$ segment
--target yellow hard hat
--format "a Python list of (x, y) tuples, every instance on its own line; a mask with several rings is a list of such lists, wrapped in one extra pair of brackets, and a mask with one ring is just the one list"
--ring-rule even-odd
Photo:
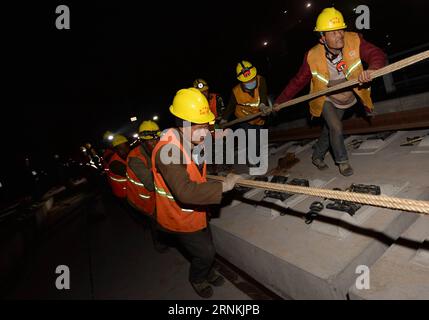
[(331, 31), (344, 29), (348, 26), (345, 24), (343, 16), (340, 11), (339, 11), (332, 7), (333, 8), (325, 8), (319, 15), (316, 22), (316, 26), (314, 30), (314, 31), (319, 32)]
[(147, 120), (142, 122), (139, 128), (139, 133), (143, 135), (141, 135), (141, 138), (147, 140), (153, 139), (160, 136), (160, 129), (157, 123), (151, 120)]
[(115, 135), (110, 131), (106, 131), (103, 135), (103, 139), (106, 140), (113, 140), (108, 138), (110, 137), (112, 137)]
[(206, 98), (198, 89), (194, 88), (189, 88), (187, 89), (182, 89), (177, 92), (169, 109), (172, 114), (177, 117), (184, 120), (188, 121), (192, 123), (201, 124), (207, 123), (214, 120), (215, 118), (214, 114), (210, 110), (208, 102)]
[(115, 135), (112, 141), (112, 146), (115, 147), (121, 144), (129, 142), (128, 141), (128, 140), (125, 136), (118, 134), (116, 135)]
[(237, 79), (242, 82), (246, 82), (251, 80), (256, 77), (257, 73), (257, 69), (250, 62), (246, 61), (243, 60), (238, 63), (236, 67), (236, 71)]
[(197, 89), (202, 92), (206, 91), (210, 88), (209, 87), (207, 83), (204, 79), (198, 78), (200, 79), (196, 79), (193, 83), (193, 87)]

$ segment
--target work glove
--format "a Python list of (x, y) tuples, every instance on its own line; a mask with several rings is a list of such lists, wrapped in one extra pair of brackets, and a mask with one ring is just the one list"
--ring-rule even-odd
[(271, 106), (267, 106), (263, 103), (262, 103), (259, 105), (259, 109), (261, 110), (263, 116), (267, 116), (273, 111)]
[(238, 180), (242, 179), (243, 178), (239, 175), (231, 173), (229, 173), (225, 178), (223, 182), (222, 183), (222, 192), (227, 192), (233, 189), (235, 185)]

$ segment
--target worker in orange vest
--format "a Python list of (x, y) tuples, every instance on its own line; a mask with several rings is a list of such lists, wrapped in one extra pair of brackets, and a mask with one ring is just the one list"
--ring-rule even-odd
[(163, 230), (168, 231), (187, 252), (191, 258), (191, 264), (189, 274), (189, 279), (193, 288), (201, 297), (208, 298), (214, 293), (211, 285), (219, 286), (224, 283), (224, 278), (214, 272), (213, 267), (215, 252), (207, 219), (207, 209), (209, 205), (220, 204), (222, 197), (222, 193), (233, 189), (240, 176), (231, 174), (226, 177), (224, 182), (206, 180), (206, 164), (193, 154), (192, 150), (204, 141), (204, 136), (210, 134), (208, 130), (209, 123), (216, 118), (211, 111), (207, 100), (201, 92), (194, 88), (178, 90), (169, 111), (175, 116), (177, 127), (166, 130), (152, 152), (152, 167), (156, 197), (156, 218), (158, 223)]
[[(230, 100), (220, 122), (221, 125), (226, 123), (233, 112), (238, 119), (255, 113), (262, 112), (262, 115), (247, 122), (243, 122), (239, 124), (240, 128), (245, 129), (248, 140), (250, 136), (250, 131), (254, 131), (256, 134), (255, 146), (258, 153), (261, 153), (260, 136), (260, 130), (265, 126), (266, 117), (272, 112), (272, 108), (269, 104), (266, 81), (264, 77), (258, 74), (256, 67), (250, 62), (243, 60), (238, 63), (236, 67), (236, 76), (240, 83), (233, 88)], [(247, 167), (253, 167), (258, 165), (255, 163), (256, 159), (250, 159), (250, 153), (246, 156), (248, 160)], [(247, 150), (235, 150), (239, 153), (246, 151)]]
[(151, 155), (161, 133), (158, 124), (151, 120), (141, 122), (139, 129), (139, 137), (142, 142), (129, 152), (127, 159), (127, 169), (126, 173), (127, 181), (127, 195), (128, 203), (136, 210), (142, 214), (141, 217), (145, 218), (145, 222), (149, 225), (155, 249), (162, 254), (167, 251), (168, 247), (161, 243), (159, 234), (156, 229), (156, 221), (154, 216), (156, 203), (155, 196), (153, 178), (151, 167)]
[[(265, 78), (258, 74), (256, 67), (247, 61), (243, 60), (238, 63), (236, 67), (236, 76), (240, 83), (233, 88), (230, 100), (223, 115), (222, 114), (223, 119), (222, 124), (228, 121), (233, 112), (237, 118), (242, 118), (251, 114), (262, 112), (264, 116), (271, 113), (272, 109), (269, 105), (266, 82)], [(252, 128), (257, 129), (262, 127), (265, 123), (264, 117), (257, 117), (257, 118), (244, 123), (240, 124), (241, 127), (247, 129)]]
[(127, 165), (126, 160), (129, 152), (129, 148), (128, 139), (122, 135), (118, 134), (114, 136), (112, 142), (112, 146), (116, 151), (110, 159), (108, 166), (108, 170), (107, 174), (110, 185), (112, 189), (112, 193), (117, 197), (121, 199), (126, 199), (127, 195), (126, 188), (127, 181), (126, 176)]
[[(321, 134), (317, 142), (313, 147), (312, 163), (320, 170), (324, 170), (328, 167), (324, 160), (326, 154), (331, 147), (333, 153), (333, 157), (342, 175), (349, 176), (353, 174), (353, 170), (349, 162), (348, 155), (344, 141), (342, 120), (345, 114), (349, 110), (353, 111), (352, 107), (356, 104), (358, 98), (368, 114), (372, 114), (373, 106), (370, 89), (371, 73), (375, 70), (384, 67), (387, 61), (386, 56), (382, 50), (364, 39), (360, 34), (344, 31), (347, 27), (341, 13), (334, 8), (325, 8), (318, 16), (314, 31), (319, 34), (319, 43), (309, 50), (304, 57), (304, 61), (298, 72), (291, 80), (276, 100), (273, 109), (278, 112), (279, 105), (291, 99), (310, 83), (310, 93), (324, 90), (348, 80), (357, 79), (361, 85), (349, 90), (345, 90), (313, 99), (309, 102), (311, 117), (322, 117), (324, 121), (324, 126)], [(364, 70), (362, 61), (368, 64), (368, 69)]]

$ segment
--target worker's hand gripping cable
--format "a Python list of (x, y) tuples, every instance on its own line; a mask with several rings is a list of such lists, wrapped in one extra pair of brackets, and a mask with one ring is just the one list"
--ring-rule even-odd
[(238, 180), (243, 179), (243, 177), (239, 175), (231, 173), (229, 173), (222, 182), (222, 190), (223, 192), (227, 192), (233, 189), (236, 184)]
[(259, 108), (261, 111), (262, 116), (266, 116), (270, 115), (273, 110), (271, 106), (268, 106), (263, 103), (262, 102), (259, 106)]

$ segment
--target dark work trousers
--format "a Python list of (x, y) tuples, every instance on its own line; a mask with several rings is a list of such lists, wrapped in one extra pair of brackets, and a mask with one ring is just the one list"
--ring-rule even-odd
[(206, 280), (213, 265), (215, 256), (215, 250), (212, 239), (210, 228), (208, 227), (204, 229), (196, 232), (188, 233), (177, 233), (173, 235), (183, 247), (188, 255), (190, 256), (191, 264), (189, 272), (189, 280), (194, 283), (200, 283)]
[(157, 229), (157, 224), (155, 218), (152, 217), (147, 214), (140, 211), (129, 203), (127, 202), (127, 210), (135, 221), (142, 226), (144, 230), (145, 230), (149, 229), (151, 234), (152, 240), (155, 247), (160, 244), (164, 242), (164, 240), (160, 232), (162, 232)]
[(155, 218), (147, 216), (146, 218), (149, 225), (150, 230), (154, 246), (156, 248), (159, 246), (166, 246), (167, 244), (167, 234), (158, 229), (158, 226)]
[(324, 126), (321, 134), (317, 142), (313, 147), (313, 152), (312, 159), (319, 159), (323, 160), (330, 147), (332, 148), (334, 159), (337, 164), (348, 162), (348, 154), (344, 142), (342, 120), (346, 110), (337, 108), (330, 102), (326, 101), (323, 107), (322, 116), (324, 120)]

